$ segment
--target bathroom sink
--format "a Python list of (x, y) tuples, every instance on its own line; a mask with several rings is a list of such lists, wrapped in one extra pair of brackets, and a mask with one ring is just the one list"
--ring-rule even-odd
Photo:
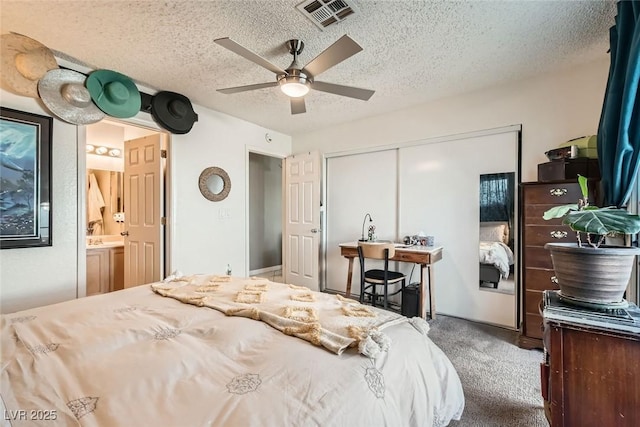
[(104, 236), (87, 237), (86, 242), (88, 248), (107, 248), (123, 246), (124, 242), (121, 236), (104, 235)]
[(123, 246), (124, 244), (124, 242), (111, 241), (112, 242), (107, 241), (107, 242), (98, 243), (90, 244), (89, 247), (112, 247)]
[(87, 249), (109, 248), (116, 247), (120, 247), (124, 246), (124, 242), (104, 242), (102, 243), (98, 243), (96, 244), (94, 243), (87, 245)]

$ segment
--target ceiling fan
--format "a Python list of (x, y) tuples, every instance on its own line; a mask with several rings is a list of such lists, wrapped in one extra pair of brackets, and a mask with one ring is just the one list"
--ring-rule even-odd
[(290, 97), (291, 109), (291, 114), (298, 114), (306, 112), (304, 97), (311, 89), (367, 101), (376, 91), (314, 80), (318, 75), (361, 51), (362, 47), (349, 37), (344, 35), (312, 60), (305, 67), (300, 67), (297, 61), (298, 56), (303, 50), (304, 44), (301, 40), (293, 39), (286, 42), (287, 47), (293, 56), (293, 60), (287, 69), (282, 69), (230, 39), (231, 38), (222, 38), (214, 40), (214, 42), (239, 55), (271, 71), (276, 74), (276, 81), (222, 89), (217, 90), (222, 93), (230, 94), (270, 87), (280, 86), (281, 90)]

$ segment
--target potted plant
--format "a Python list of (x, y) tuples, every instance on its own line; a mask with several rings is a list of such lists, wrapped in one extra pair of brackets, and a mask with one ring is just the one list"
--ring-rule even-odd
[(557, 206), (546, 211), (543, 216), (545, 220), (564, 217), (563, 224), (569, 225), (577, 234), (577, 243), (546, 243), (545, 248), (550, 250), (555, 273), (562, 297), (583, 305), (626, 305), (623, 296), (630, 278), (635, 257), (640, 252), (640, 248), (624, 246), (610, 246), (604, 244), (607, 236), (634, 234), (640, 232), (640, 216), (631, 214), (627, 210), (614, 207), (601, 208), (589, 205), (587, 181), (585, 177), (578, 175), (578, 180), (583, 198), (576, 204)]

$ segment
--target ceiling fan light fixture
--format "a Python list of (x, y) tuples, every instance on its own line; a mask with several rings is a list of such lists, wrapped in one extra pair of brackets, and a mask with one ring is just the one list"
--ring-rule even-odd
[(286, 94), (287, 96), (296, 98), (305, 96), (309, 91), (309, 87), (305, 84), (297, 82), (289, 82), (281, 84), (281, 88), (282, 92)]
[(283, 93), (288, 96), (293, 98), (297, 98), (305, 96), (309, 91), (309, 83), (306, 77), (301, 73), (297, 75), (289, 75), (283, 76), (279, 78), (278, 82)]
[[(319, 81), (315, 80), (317, 76), (363, 50), (361, 46), (345, 34), (305, 65), (301, 67), (298, 62), (298, 57), (304, 48), (304, 44), (301, 40), (295, 39), (288, 40), (285, 45), (293, 56), (293, 60), (287, 69), (282, 69), (227, 37), (213, 40), (219, 45), (276, 74), (276, 81), (219, 89), (218, 92), (230, 94), (255, 90), (276, 86), (280, 86), (282, 92), (290, 98), (291, 114), (300, 114), (306, 112), (304, 97), (311, 89), (328, 93), (367, 101), (376, 92), (371, 90)], [(329, 2), (332, 6), (339, 3), (348, 9), (348, 5), (344, 4), (342, 0), (322, 0), (325, 4)], [(321, 0), (312, 0), (318, 2)]]

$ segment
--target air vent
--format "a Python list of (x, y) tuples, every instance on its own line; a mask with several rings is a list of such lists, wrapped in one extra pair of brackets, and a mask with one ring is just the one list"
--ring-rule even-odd
[(343, 0), (308, 0), (297, 5), (296, 8), (304, 15), (308, 18), (322, 30), (330, 25), (340, 22), (347, 17), (355, 13), (356, 9), (350, 4)]

